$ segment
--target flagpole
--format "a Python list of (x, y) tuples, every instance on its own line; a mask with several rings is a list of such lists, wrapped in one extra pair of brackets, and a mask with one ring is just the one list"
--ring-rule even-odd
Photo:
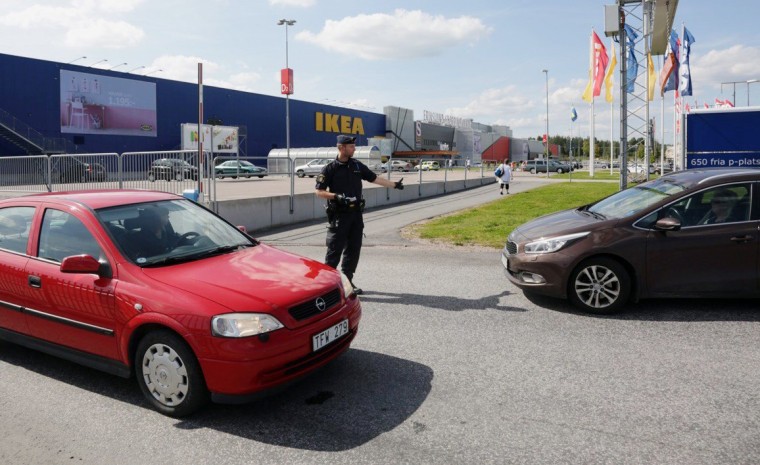
[(665, 95), (664, 91), (661, 95), (661, 135), (660, 158), (660, 176), (664, 175), (664, 166), (665, 132), (665, 124), (664, 120), (665, 102)]
[(590, 152), (589, 156), (590, 164), (589, 176), (593, 178), (595, 174), (595, 164), (594, 123), (595, 125), (594, 116), (594, 96), (593, 87), (595, 83), (596, 76), (595, 75), (596, 70), (595, 68), (593, 35), (594, 31), (592, 27), (592, 31), (590, 35), (590, 45), (589, 49), (590, 51), (589, 60), (591, 72), (592, 84), (591, 100), (589, 124), (590, 124), (590, 138), (589, 142)]

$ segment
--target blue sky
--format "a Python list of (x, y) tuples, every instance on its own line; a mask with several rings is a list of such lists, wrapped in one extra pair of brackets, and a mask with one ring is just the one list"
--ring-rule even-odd
[[(588, 76), (588, 39), (593, 27), (609, 46), (609, 40), (603, 37), (603, 5), (614, 3), (591, 0), (470, 0), (466, 2), (423, 1), (303, 0), (67, 0), (34, 1), (0, 0), (0, 40), (2, 53), (93, 66), (106, 68), (196, 83), (197, 62), (204, 62), (204, 83), (270, 95), (279, 95), (279, 70), (285, 66), (285, 27), (276, 25), (279, 18), (296, 19), (296, 24), (288, 28), (289, 63), (295, 74), (295, 99), (352, 107), (380, 113), (387, 104), (411, 108), (419, 120), (425, 110), (511, 127), (516, 138), (543, 134), (546, 110), (544, 69), (549, 69), (549, 133), (570, 134), (570, 109), (574, 104), (580, 117), (573, 127), (573, 135), (588, 135), (589, 107), (580, 98)], [(732, 99), (733, 87), (720, 82), (760, 79), (760, 35), (756, 24), (760, 9), (756, 1), (729, 1), (719, 4), (705, 0), (680, 0), (675, 25), (685, 24), (695, 38), (691, 55), (694, 95), (688, 102), (714, 102), (715, 97)], [(596, 137), (609, 138), (610, 128), (609, 105), (597, 97)], [(667, 94), (665, 142), (672, 138), (672, 93)], [(737, 106), (747, 105), (747, 83), (736, 84)], [(751, 104), (760, 106), (760, 86), (750, 85)], [(659, 96), (652, 105), (652, 115), (660, 119)], [(617, 134), (617, 109), (613, 131)]]

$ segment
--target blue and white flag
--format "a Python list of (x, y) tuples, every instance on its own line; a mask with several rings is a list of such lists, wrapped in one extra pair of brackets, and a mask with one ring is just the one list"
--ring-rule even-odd
[(636, 76), (638, 72), (638, 62), (635, 53), (635, 40), (639, 36), (627, 23), (624, 27), (626, 32), (627, 44), (626, 50), (627, 56), (627, 72), (626, 79), (627, 83), (626, 92), (630, 93), (634, 92)]
[(692, 96), (692, 86), (689, 61), (691, 44), (696, 41), (684, 25), (682, 37), (682, 58), (679, 69), (679, 92), (681, 96)]
[(576, 121), (578, 117), (576, 109), (573, 107), (572, 106), (571, 113), (571, 121)]

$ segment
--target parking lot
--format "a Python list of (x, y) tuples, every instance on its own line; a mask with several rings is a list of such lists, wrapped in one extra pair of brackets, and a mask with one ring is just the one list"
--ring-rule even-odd
[[(5, 464), (102, 463), (326, 464), (599, 463), (755, 463), (760, 455), (759, 386), (760, 338), (757, 301), (646, 301), (631, 306), (628, 312), (611, 318), (579, 314), (566, 302), (525, 296), (504, 279), (497, 250), (443, 246), (406, 239), (398, 232), (405, 224), (499, 198), (494, 185), (370, 212), (365, 215), (367, 235), (355, 281), (364, 289), (362, 326), (351, 350), (330, 366), (273, 397), (242, 406), (213, 406), (193, 417), (178, 421), (148, 409), (135, 383), (0, 342), (0, 462)], [(260, 237), (265, 242), (321, 261), (324, 255), (324, 223), (270, 232)], [(512, 184), (515, 193), (538, 184), (537, 178), (527, 177)]]

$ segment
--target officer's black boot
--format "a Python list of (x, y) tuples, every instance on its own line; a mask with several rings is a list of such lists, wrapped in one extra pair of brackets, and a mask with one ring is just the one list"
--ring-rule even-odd
[(350, 282), (356, 295), (361, 295), (363, 292), (363, 290), (355, 285), (352, 281), (352, 278), (349, 278), (349, 282)]

